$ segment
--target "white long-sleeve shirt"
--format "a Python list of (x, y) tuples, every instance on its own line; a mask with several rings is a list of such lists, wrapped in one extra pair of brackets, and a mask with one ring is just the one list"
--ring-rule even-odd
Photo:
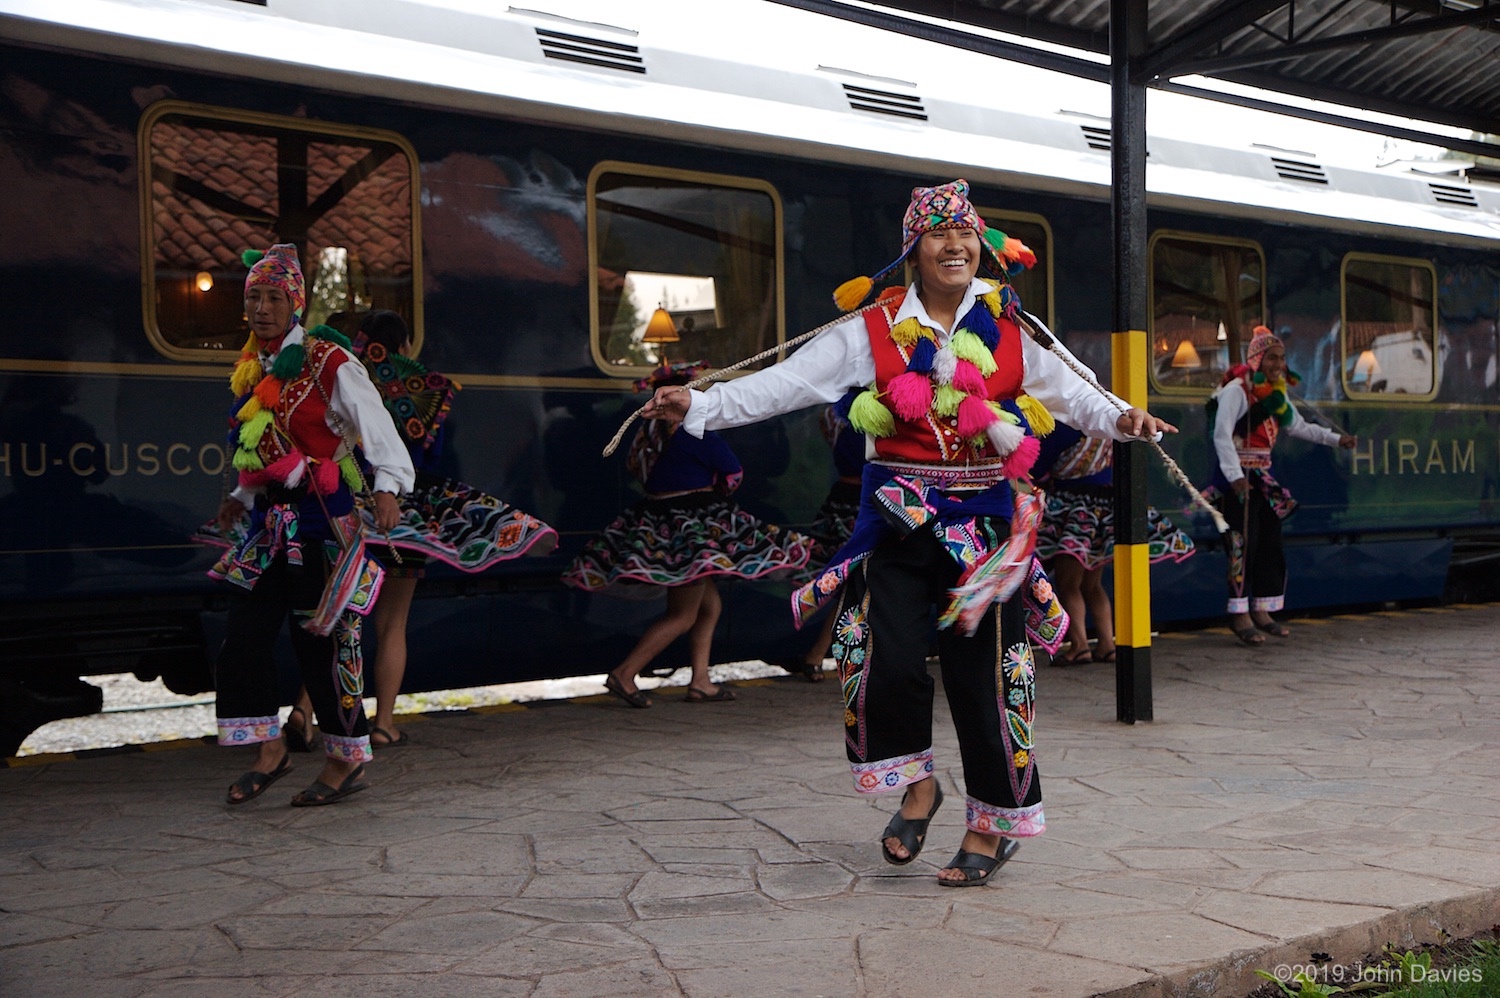
[[(834, 403), (851, 388), (865, 386), (874, 381), (876, 370), (864, 316), (853, 315), (810, 340), (782, 363), (737, 380), (715, 384), (705, 392), (693, 391), (683, 429), (700, 438), (705, 430), (741, 426), (820, 403)], [(1120, 412), (1106, 395), (1080, 378), (1059, 359), (1023, 332), (1021, 336), (1024, 368), (1023, 388), (1056, 416), (1090, 436), (1119, 440), (1127, 439), (1115, 425)], [(892, 325), (911, 317), (936, 332), (939, 347), (946, 345), (953, 334), (930, 317), (912, 285), (894, 319)], [(961, 319), (991, 286), (976, 277), (955, 314)]]
[[(352, 443), (358, 442), (374, 472), (373, 491), (383, 491), (398, 495), (411, 491), (415, 482), (415, 473), (409, 451), (399, 435), (394, 422), (362, 362), (350, 352), (344, 350), (348, 359), (337, 368), (325, 421), (332, 433), (339, 434), (338, 420), (342, 420), (345, 434), (352, 428), (359, 434), (357, 441), (345, 440), (334, 455), (335, 460), (342, 458)], [(282, 350), (304, 341), (305, 332), (299, 323), (290, 331), (275, 354), (262, 354), (260, 358), (264, 369), (269, 371)], [(237, 486), (230, 494), (248, 508), (262, 489)]]
[[(1219, 390), (1213, 437), (1214, 448), (1224, 477), (1231, 484), (1244, 476), (1233, 431), (1241, 419), (1250, 411), (1250, 401), (1241, 382), (1231, 381)], [(1330, 429), (1307, 422), (1293, 406), (1291, 423), (1283, 429), (1290, 436), (1310, 442), (1330, 446), (1338, 446), (1340, 434)]]

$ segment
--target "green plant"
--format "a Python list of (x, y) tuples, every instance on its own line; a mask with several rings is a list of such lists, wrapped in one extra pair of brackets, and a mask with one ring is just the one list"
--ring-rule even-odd
[[(1262, 970), (1255, 970), (1257, 975), (1276, 984), (1279, 989), (1289, 998), (1323, 998), (1345, 992), (1343, 988), (1333, 985), (1321, 984), (1304, 972), (1297, 972), (1289, 983), (1281, 980), (1272, 973)], [(1297, 990), (1293, 989), (1292, 985), (1298, 985)]]

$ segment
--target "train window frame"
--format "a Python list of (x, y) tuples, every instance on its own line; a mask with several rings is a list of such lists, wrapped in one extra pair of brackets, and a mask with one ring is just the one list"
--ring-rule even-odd
[(976, 205), (976, 210), (987, 226), (1009, 232), (1002, 222), (1009, 220), (1039, 226), (1043, 231), (1046, 242), (1044, 256), (1039, 256), (1044, 262), (1046, 269), (1046, 291), (1045, 312), (1039, 313), (1022, 296), (1022, 306), (1028, 311), (1038, 315), (1050, 330), (1058, 331), (1055, 298), (1055, 282), (1056, 274), (1054, 262), (1055, 243), (1053, 229), (1045, 216), (1036, 213), (988, 207)]
[[(649, 375), (653, 368), (643, 365), (610, 364), (602, 345), (603, 332), (600, 313), (599, 265), (599, 241), (597, 194), (600, 178), (611, 174), (628, 178), (659, 179), (753, 191), (767, 195), (772, 205), (774, 238), (773, 266), (775, 342), (755, 351), (783, 346), (786, 342), (785, 287), (786, 274), (784, 205), (779, 190), (770, 182), (758, 178), (616, 160), (604, 160), (595, 164), (588, 176), (585, 193), (589, 307), (590, 351), (594, 364), (602, 374), (617, 383), (625, 379), (635, 380)], [(669, 355), (668, 360), (697, 360), (702, 358), (685, 356), (673, 358)], [(785, 360), (785, 353), (780, 351), (775, 361)]]
[(295, 117), (180, 100), (162, 100), (149, 105), (142, 113), (137, 128), (141, 247), (142, 315), (146, 337), (157, 353), (173, 361), (222, 363), (238, 355), (240, 343), (231, 348), (187, 347), (172, 342), (162, 331), (158, 319), (156, 249), (159, 234), (155, 216), (152, 134), (157, 125), (170, 116), (188, 119), (196, 127), (243, 126), (299, 132), (329, 140), (349, 140), (390, 145), (404, 158), (409, 173), (410, 227), (407, 237), (411, 270), (411, 319), (412, 355), (419, 355), (424, 338), (420, 160), (413, 145), (398, 132), (318, 119)]
[[(1147, 354), (1146, 361), (1151, 392), (1158, 395), (1185, 398), (1207, 398), (1216, 390), (1216, 386), (1186, 386), (1164, 385), (1157, 379), (1154, 348), (1156, 333), (1156, 250), (1162, 240), (1199, 243), (1211, 246), (1234, 246), (1253, 250), (1260, 263), (1260, 323), (1268, 325), (1267, 286), (1267, 262), (1263, 246), (1255, 239), (1175, 229), (1159, 229), (1150, 234), (1147, 250)], [(1240, 343), (1238, 356), (1230, 356), (1230, 367), (1242, 362), (1243, 350), (1249, 343)]]
[[(1339, 274), (1340, 309), (1339, 316), (1339, 362), (1340, 380), (1345, 400), (1357, 404), (1383, 405), (1389, 403), (1400, 404), (1430, 402), (1436, 399), (1441, 389), (1437, 361), (1439, 345), (1439, 287), (1437, 269), (1434, 263), (1428, 259), (1364, 252), (1347, 252), (1341, 260)], [(1381, 392), (1374, 393), (1353, 389), (1350, 377), (1353, 365), (1349, 365), (1348, 330), (1348, 268), (1351, 263), (1375, 263), (1405, 266), (1426, 272), (1431, 283), (1431, 326), (1432, 342), (1428, 344), (1432, 389), (1425, 393)]]

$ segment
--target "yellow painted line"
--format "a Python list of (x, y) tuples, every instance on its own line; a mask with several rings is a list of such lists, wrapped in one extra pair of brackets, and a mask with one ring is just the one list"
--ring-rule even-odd
[(521, 712), (528, 709), (523, 703), (504, 703), (466, 708), (470, 713), (479, 714), (488, 714)]
[(1295, 619), (1289, 622), (1291, 625), (1296, 626), (1308, 625), (1313, 626), (1327, 626), (1331, 621), (1327, 619), (1317, 618), (1306, 618), (1304, 619)]

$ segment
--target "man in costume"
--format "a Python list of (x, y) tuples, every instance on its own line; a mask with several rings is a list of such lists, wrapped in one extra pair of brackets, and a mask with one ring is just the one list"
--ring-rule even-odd
[(1018, 323), (1020, 304), (1006, 277), (1035, 262), (1021, 243), (987, 227), (968, 198), (968, 184), (963, 180), (914, 191), (903, 221), (901, 254), (873, 278), (856, 278), (834, 294), (845, 311), (859, 307), (879, 279), (912, 258), (918, 278), (910, 288), (888, 290), (870, 307), (823, 332), (781, 364), (701, 393), (661, 388), (643, 414), (652, 418), (681, 419), (690, 434), (745, 424), (814, 404), (836, 402), (851, 386), (863, 389), (848, 411), (850, 424), (866, 435), (867, 458), (854, 534), (821, 575), (792, 598), (799, 621), (842, 588), (832, 644), (845, 699), (845, 741), (857, 790), (866, 794), (906, 789), (901, 810), (882, 833), (886, 862), (903, 865), (916, 858), (942, 797), (935, 775), (931, 728), (934, 683), (926, 671), (931, 606), (946, 607), (939, 642), (943, 681), (959, 740), (967, 795), (966, 834), (959, 852), (937, 875), (942, 886), (983, 885), (1023, 838), (1041, 833), (1045, 823), (1032, 739), (1034, 672), (1025, 604), (1033, 603), (1032, 630), (1055, 649), (1065, 620), (1032, 553), (1041, 504), (1025, 483), (1052, 410), (1089, 434), (1121, 440), (1174, 429), (1137, 408), (1125, 412), (1023, 332)]
[(295, 806), (330, 804), (366, 787), (361, 778), (371, 751), (364, 708), (360, 617), (372, 607), (381, 579), (379, 566), (365, 555), (354, 495), (365, 483), (351, 450), (359, 443), (372, 469), (376, 527), (388, 532), (400, 517), (397, 495), (410, 490), (415, 477), (409, 454), (364, 367), (347, 348), (347, 340), (327, 326), (303, 330), (304, 282), (294, 245), (278, 243), (263, 256), (246, 253), (245, 310), (252, 334), (232, 374), (231, 442), (239, 483), (219, 509), (218, 522), (225, 533), (249, 510), (249, 533), (223, 556), (210, 574), (237, 587), (216, 669), (219, 744), (256, 746), (255, 763), (227, 791), (228, 804), (250, 801), (291, 769), (280, 725), (274, 644), (283, 622), (289, 620), (292, 644), (324, 736), (325, 764), (316, 781), (292, 799)]
[(1214, 450), (1217, 461), (1212, 486), (1204, 495), (1214, 498), (1234, 532), (1228, 574), (1228, 609), (1234, 634), (1244, 644), (1258, 645), (1266, 641), (1263, 632), (1279, 637), (1289, 637), (1289, 630), (1270, 616), (1284, 605), (1287, 572), (1280, 525), (1297, 507), (1289, 491), (1271, 475), (1271, 452), (1281, 430), (1300, 440), (1348, 449), (1354, 447), (1358, 438), (1306, 422), (1288, 398), (1288, 388), (1300, 380), (1287, 368), (1284, 342), (1264, 326), (1255, 326), (1244, 364), (1231, 368), (1210, 401)]

